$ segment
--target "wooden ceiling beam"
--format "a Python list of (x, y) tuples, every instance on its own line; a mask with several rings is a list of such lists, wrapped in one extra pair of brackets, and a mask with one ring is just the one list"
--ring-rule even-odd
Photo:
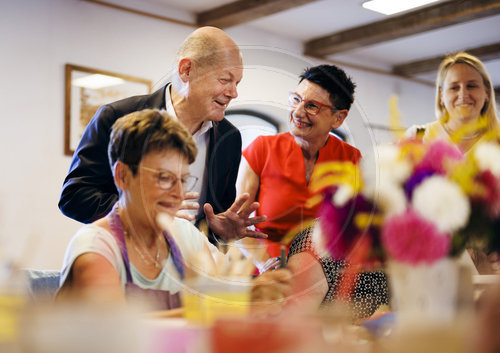
[(329, 35), (307, 41), (304, 46), (305, 55), (318, 56), (324, 56), (347, 51), (362, 47), (400, 38), (411, 35), (477, 19), (495, 15), (500, 13), (500, 0), (452, 0), (427, 7), (384, 20), (334, 33)]
[(113, 3), (109, 3), (105, 1), (97, 0), (79, 0), (103, 6), (115, 9), (124, 11), (138, 15), (144, 16), (177, 24), (192, 27), (196, 27), (198, 26), (194, 23), (184, 21), (175, 19), (170, 17), (163, 16), (147, 12), (139, 10), (124, 6), (121, 6)]
[[(424, 73), (432, 72), (437, 70), (441, 62), (445, 57), (446, 55), (430, 58), (409, 62), (393, 66), (392, 71), (395, 74), (408, 77)], [(494, 44), (463, 50), (477, 57), (484, 62), (492, 60), (500, 59), (500, 43), (494, 43)]]
[(223, 28), (245, 23), (259, 18), (290, 9), (313, 2), (318, 0), (239, 0), (234, 2), (209, 10), (197, 14), (197, 24), (200, 26), (204, 26), (208, 25)]

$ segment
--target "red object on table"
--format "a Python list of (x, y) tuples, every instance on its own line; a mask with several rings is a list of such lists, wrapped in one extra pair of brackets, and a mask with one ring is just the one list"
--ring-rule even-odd
[(211, 336), (212, 353), (246, 353), (279, 352), (289, 350), (306, 344), (312, 340), (318, 340), (322, 339), (320, 327), (317, 323), (303, 318), (300, 320), (288, 319), (281, 317), (274, 319), (254, 319), (250, 318), (242, 319), (225, 319), (216, 321), (211, 330), (210, 338)]

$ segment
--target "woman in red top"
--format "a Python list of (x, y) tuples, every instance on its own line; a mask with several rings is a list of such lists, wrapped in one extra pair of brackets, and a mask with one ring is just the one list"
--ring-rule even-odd
[[(268, 235), (268, 241), (263, 241), (267, 247), (267, 254), (263, 253), (255, 255), (258, 268), (270, 257), (280, 256), (280, 241), (291, 230), (316, 216), (317, 207), (308, 208), (305, 203), (312, 195), (309, 191), (309, 181), (316, 165), (328, 161), (350, 161), (357, 164), (362, 156), (359, 150), (331, 135), (330, 131), (341, 126), (347, 116), (352, 103), (355, 85), (343, 70), (333, 65), (320, 65), (305, 70), (300, 79), (297, 89), (289, 94), (290, 113), (289, 111), (290, 132), (282, 133), (272, 136), (262, 136), (257, 139), (243, 151), (245, 171), (241, 186), (241, 192), (250, 194), (249, 202), (258, 201), (261, 206), (257, 211), (257, 215), (267, 215), (267, 220), (256, 225), (257, 229)], [(250, 239), (243, 240), (248, 247), (251, 242), (255, 250), (257, 241)]]

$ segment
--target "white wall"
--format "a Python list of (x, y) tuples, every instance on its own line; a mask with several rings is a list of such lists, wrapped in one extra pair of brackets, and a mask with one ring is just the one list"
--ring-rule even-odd
[[(192, 28), (136, 15), (77, 0), (18, 0), (14, 1), (0, 1), (0, 65), (1, 69), (0, 92), (3, 108), (0, 131), (2, 172), (0, 176), (0, 259), (16, 260), (21, 266), (40, 268), (59, 268), (68, 240), (81, 224), (64, 217), (57, 208), (60, 189), (71, 159), (63, 154), (64, 91), (64, 64), (69, 63), (151, 79), (157, 88), (167, 80), (176, 49)], [(248, 107), (262, 111), (282, 119), (286, 128), (286, 93), (296, 87), (297, 75), (305, 66), (314, 64), (298, 55), (301, 49), (300, 43), (267, 34), (248, 26), (240, 26), (227, 32), (242, 46), (247, 66), (239, 97), (233, 104), (234, 108)], [(406, 124), (415, 121), (425, 122), (432, 119), (432, 89), (413, 83), (370, 73), (347, 69), (358, 85), (357, 102), (347, 123), (354, 137), (354, 143), (369, 155), (373, 144), (373, 138), (363, 125), (364, 121), (385, 123), (388, 115), (388, 98), (393, 93), (400, 94), (400, 107)]]
[(70, 157), (63, 155), (64, 87), (64, 63), (70, 63), (142, 77), (156, 81), (168, 72), (177, 46), (192, 29), (188, 27), (179, 26), (76, 0), (21, 0), (12, 2), (0, 1), (0, 40), (2, 51), (0, 62), (2, 77), (0, 84), (0, 95), (3, 101), (2, 127), (0, 131), (2, 171), (0, 178), (0, 246), (2, 253), (26, 266), (41, 268), (59, 268), (67, 241), (80, 225), (62, 215), (57, 207), (61, 186), (70, 164)]

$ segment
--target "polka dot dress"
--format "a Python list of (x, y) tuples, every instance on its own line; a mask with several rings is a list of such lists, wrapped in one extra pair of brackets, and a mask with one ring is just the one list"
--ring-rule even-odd
[[(363, 272), (357, 275), (355, 290), (351, 297), (350, 301), (353, 319), (365, 318), (371, 316), (380, 305), (389, 304), (389, 293), (386, 274), (382, 271), (374, 271), (370, 272)], [(312, 236), (313, 228), (311, 227), (306, 229), (296, 236), (290, 247), (288, 258), (300, 252), (307, 252), (314, 256), (321, 264), (328, 283), (328, 291), (323, 300), (323, 304), (328, 304), (335, 300), (340, 282), (343, 269), (349, 265), (343, 261), (337, 261), (328, 256), (319, 256), (314, 248), (312, 241)]]

